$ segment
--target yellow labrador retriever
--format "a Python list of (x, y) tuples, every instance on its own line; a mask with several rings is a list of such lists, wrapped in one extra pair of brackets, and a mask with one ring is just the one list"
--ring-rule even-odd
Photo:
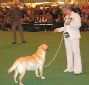
[[(23, 78), (27, 70), (28, 71), (35, 71), (35, 73), (36, 77), (40, 77), (41, 79), (45, 79), (45, 77), (43, 75), (43, 69), (45, 61), (45, 57), (48, 47), (48, 45), (46, 44), (41, 44), (38, 48), (36, 52), (30, 56), (24, 56), (23, 58), (23, 56), (17, 59), (16, 60), (9, 70), (8, 69), (8, 73), (10, 73), (14, 71), (14, 79), (15, 83), (19, 83), (19, 85), (24, 85), (22, 81)], [(18, 80), (17, 82), (17, 75), (19, 79)]]

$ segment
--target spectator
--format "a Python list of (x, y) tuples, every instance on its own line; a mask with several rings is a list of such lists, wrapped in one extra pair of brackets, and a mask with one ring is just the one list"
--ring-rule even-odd
[(20, 31), (21, 42), (24, 43), (25, 43), (23, 32), (22, 23), (23, 12), (22, 9), (21, 10), (18, 6), (18, 4), (14, 4), (11, 8), (8, 13), (8, 16), (10, 16), (11, 28), (12, 28), (13, 36), (13, 40), (12, 44), (16, 44), (17, 40), (16, 35), (16, 29), (18, 26), (19, 33)]

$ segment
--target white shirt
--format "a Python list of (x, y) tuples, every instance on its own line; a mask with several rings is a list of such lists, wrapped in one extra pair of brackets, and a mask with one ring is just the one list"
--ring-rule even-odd
[(70, 36), (70, 38), (80, 38), (80, 30), (79, 30), (81, 26), (81, 19), (79, 15), (80, 14), (74, 13), (76, 12), (71, 12), (71, 13), (70, 17), (69, 15), (65, 16), (64, 21), (65, 19), (64, 26), (65, 27), (62, 27), (59, 29), (61, 33), (63, 31), (64, 32), (68, 32)]

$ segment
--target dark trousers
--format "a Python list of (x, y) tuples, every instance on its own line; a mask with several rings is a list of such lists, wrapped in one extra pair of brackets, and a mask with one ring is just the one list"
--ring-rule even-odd
[(17, 40), (16, 34), (16, 30), (18, 30), (20, 35), (21, 42), (22, 42), (24, 41), (24, 37), (22, 24), (18, 21), (17, 22), (13, 22), (12, 24), (12, 28), (13, 38), (13, 42), (16, 42)]

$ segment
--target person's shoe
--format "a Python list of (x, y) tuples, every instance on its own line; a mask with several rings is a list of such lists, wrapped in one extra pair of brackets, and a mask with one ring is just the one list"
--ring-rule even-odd
[(83, 74), (83, 72), (74, 72), (74, 75), (78, 75)]
[(12, 44), (16, 44), (16, 42), (12, 42)]
[(72, 70), (66, 69), (65, 68), (64, 72), (74, 72)]

